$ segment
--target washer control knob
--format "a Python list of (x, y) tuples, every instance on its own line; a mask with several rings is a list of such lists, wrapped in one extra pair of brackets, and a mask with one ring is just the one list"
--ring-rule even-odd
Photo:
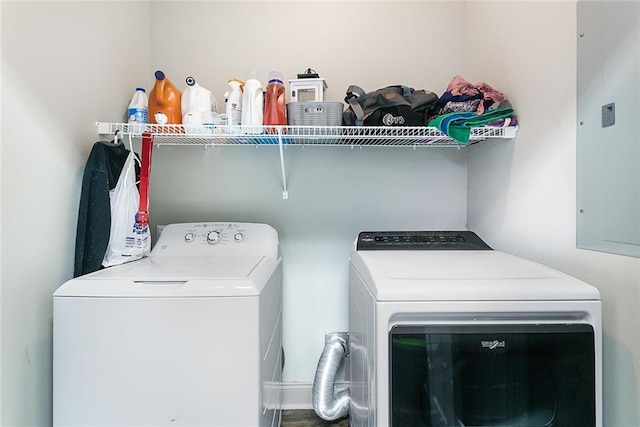
[(221, 238), (221, 236), (220, 232), (216, 231), (212, 231), (207, 234), (207, 242), (210, 244), (215, 244), (219, 242)]
[(234, 234), (234, 240), (237, 242), (242, 242), (244, 239), (245, 237), (242, 232), (238, 232)]
[(187, 232), (189, 233), (186, 233), (184, 238), (187, 243), (193, 242), (195, 239), (195, 234), (191, 232)]

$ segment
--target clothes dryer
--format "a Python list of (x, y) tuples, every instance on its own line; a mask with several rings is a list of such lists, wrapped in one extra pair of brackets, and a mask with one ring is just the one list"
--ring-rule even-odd
[(446, 427), (452, 426), (602, 427), (602, 367), (601, 301), (598, 290), (586, 283), (545, 266), (492, 249), (473, 233), (466, 231), (424, 232), (362, 232), (350, 261), (350, 332), (349, 336), (350, 426), (431, 426)]
[(280, 424), (280, 384), (282, 369), (282, 266), (276, 229), (264, 224), (238, 223), (189, 223), (166, 225), (149, 256), (141, 260), (105, 269), (68, 281), (57, 289), (53, 296), (54, 323), (53, 378), (54, 426), (276, 426)]

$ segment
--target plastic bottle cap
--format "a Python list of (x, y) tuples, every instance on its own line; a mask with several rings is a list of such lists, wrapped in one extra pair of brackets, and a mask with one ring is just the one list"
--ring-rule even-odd
[(196, 83), (195, 79), (192, 77), (190, 76), (186, 78), (186, 84), (189, 86), (194, 86)]
[(155, 78), (158, 80), (163, 80), (165, 78), (165, 74), (161, 71), (159, 70), (155, 72)]
[(279, 79), (272, 79), (268, 81), (270, 82), (268, 83), (279, 83), (283, 84), (283, 81)]
[(144, 88), (140, 87), (138, 87), (137, 86), (136, 91), (139, 91), (146, 92)]

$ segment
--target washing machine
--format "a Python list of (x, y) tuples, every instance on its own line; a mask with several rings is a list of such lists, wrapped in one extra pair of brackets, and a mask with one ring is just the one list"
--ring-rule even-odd
[(280, 384), (282, 369), (282, 263), (276, 230), (265, 224), (204, 222), (166, 225), (149, 256), (140, 260), (98, 271), (66, 282), (56, 290), (53, 296), (53, 426), (278, 426), (280, 422)]
[(350, 261), (350, 301), (348, 374), (350, 379), (350, 425), (371, 427), (452, 426), (602, 427), (602, 346), (600, 294), (596, 288), (568, 275), (534, 262), (492, 249), (474, 233), (467, 231), (418, 231), (414, 232), (364, 232), (359, 234)]

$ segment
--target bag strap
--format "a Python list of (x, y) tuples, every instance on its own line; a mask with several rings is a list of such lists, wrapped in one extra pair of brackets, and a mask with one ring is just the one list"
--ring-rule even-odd
[(364, 121), (364, 112), (361, 105), (359, 104), (358, 99), (364, 97), (365, 93), (363, 89), (356, 85), (350, 85), (347, 90), (345, 100), (351, 107), (356, 116), (355, 126), (362, 126)]
[(408, 99), (411, 97), (412, 93), (412, 88), (409, 87), (404, 85), (399, 86), (402, 88), (403, 92), (403, 96)]
[(149, 218), (149, 182), (151, 167), (151, 159), (153, 143), (153, 137), (150, 133), (146, 132), (142, 134), (142, 155), (140, 171), (140, 182), (139, 189), (140, 197), (138, 214), (136, 216), (137, 223), (141, 226), (147, 226)]

